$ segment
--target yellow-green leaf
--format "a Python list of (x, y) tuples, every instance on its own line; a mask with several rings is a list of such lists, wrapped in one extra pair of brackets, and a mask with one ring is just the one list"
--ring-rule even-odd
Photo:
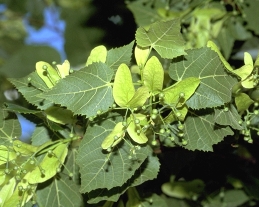
[(131, 114), (131, 117), (128, 118), (127, 121), (129, 124), (127, 128), (127, 131), (129, 135), (132, 139), (134, 141), (139, 144), (143, 144), (147, 142), (148, 140), (148, 139), (144, 133), (141, 129), (141, 127), (137, 126), (136, 125), (134, 121), (134, 119)]
[(105, 63), (106, 61), (107, 54), (107, 50), (105, 46), (101, 45), (99, 46), (98, 46), (93, 49), (92, 50), (90, 54), (90, 55), (87, 60), (86, 65), (87, 66), (93, 63), (94, 62), (101, 62)]
[(251, 65), (245, 65), (240, 68), (233, 71), (233, 72), (239, 76), (239, 78), (240, 76), (242, 81), (243, 81), (248, 78), (248, 76), (252, 73), (253, 69), (253, 66)]
[[(40, 164), (38, 165), (41, 165), (37, 167), (33, 170), (25, 175), (24, 179), (25, 179), (31, 184), (41, 183), (51, 178), (57, 173), (57, 169), (61, 167), (65, 160), (68, 151), (67, 144), (61, 143), (61, 144), (56, 147), (56, 148), (52, 150), (52, 154), (47, 153)], [(41, 171), (44, 170), (44, 172)]]
[(113, 91), (113, 96), (116, 103), (117, 104), (122, 107), (126, 107), (128, 103), (133, 97), (135, 93), (135, 89), (132, 80), (132, 78), (130, 70), (126, 64), (121, 64), (118, 69), (116, 73), (114, 82)]
[(174, 112), (172, 111), (165, 117), (164, 122), (169, 124), (175, 121), (184, 121), (185, 118), (188, 112), (188, 108), (185, 103), (184, 105), (178, 108), (177, 109), (177, 113), (178, 111), (181, 115), (180, 116), (176, 116)]
[(0, 207), (4, 207), (5, 205), (4, 206), (5, 201), (9, 199), (12, 195), (15, 188), (16, 182), (15, 178), (14, 177), (10, 179), (5, 185), (1, 187), (0, 196)]
[(56, 66), (58, 70), (61, 77), (62, 78), (63, 78), (69, 75), (70, 68), (70, 64), (68, 60), (65, 60), (63, 64), (62, 65), (58, 64)]
[(149, 90), (147, 87), (143, 86), (139, 88), (138, 88), (131, 100), (128, 102), (127, 106), (132, 109), (137, 108), (141, 106), (143, 106), (147, 99), (148, 98), (150, 97)]
[(58, 74), (57, 70), (52, 67), (49, 63), (42, 61), (40, 61), (36, 63), (36, 71), (37, 73), (45, 83), (46, 84), (48, 88), (52, 88), (58, 81), (59, 79), (60, 81), (60, 76)]
[(20, 152), (21, 154), (25, 156), (30, 155), (31, 155), (37, 151), (38, 147), (25, 143), (19, 140), (14, 140), (13, 143), (13, 148), (16, 152)]
[(74, 120), (73, 115), (73, 114), (70, 110), (63, 108), (55, 106), (51, 106), (46, 110), (45, 111), (47, 118), (52, 121), (56, 123), (63, 124), (72, 124)]
[[(165, 103), (170, 105), (174, 105), (177, 107), (181, 107), (193, 94), (199, 85), (200, 83), (200, 79), (195, 77), (191, 77), (187, 78), (178, 82), (174, 85), (165, 89), (164, 90), (163, 92), (165, 96), (164, 97), (164, 101)], [(182, 93), (182, 97), (181, 95)]]
[(102, 145), (101, 145), (103, 149), (108, 149), (108, 148), (116, 146), (122, 139), (124, 136), (125, 131), (124, 129), (124, 125), (123, 127), (122, 122), (117, 123), (116, 125), (110, 134), (106, 137), (102, 143)]
[(152, 56), (147, 62), (144, 68), (143, 73), (143, 77), (144, 85), (148, 87), (152, 94), (157, 94), (162, 91), (164, 78), (164, 71), (162, 65), (156, 56)]
[(148, 58), (148, 56), (150, 52), (150, 51), (149, 47), (141, 48), (140, 46), (136, 46), (135, 49), (134, 53), (137, 64), (140, 68), (143, 68), (145, 65)]
[(253, 59), (251, 55), (247, 52), (244, 52), (244, 61), (245, 65), (252, 65), (253, 67)]
[[(5, 146), (4, 145), (0, 145), (0, 165), (1, 165), (10, 161), (16, 158), (17, 155), (16, 154), (14, 151), (12, 151)], [(0, 184), (1, 186), (1, 181)]]

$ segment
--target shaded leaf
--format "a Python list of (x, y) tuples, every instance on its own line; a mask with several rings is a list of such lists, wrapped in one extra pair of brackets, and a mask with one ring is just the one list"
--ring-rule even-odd
[(233, 129), (240, 130), (244, 128), (239, 124), (239, 121), (242, 121), (240, 115), (238, 113), (237, 109), (231, 104), (228, 110), (226, 111), (223, 109), (215, 109), (215, 116), (214, 118), (216, 123), (222, 125), (227, 126), (231, 126)]
[(39, 146), (49, 141), (51, 141), (47, 128), (43, 126), (37, 126), (34, 131), (31, 138), (32, 145), (37, 146)]
[(185, 134), (184, 138), (186, 139), (188, 143), (184, 148), (191, 150), (209, 151), (213, 151), (212, 145), (213, 147), (213, 145), (218, 143), (223, 140), (225, 136), (229, 135), (233, 135), (233, 131), (228, 126), (226, 127), (218, 126), (214, 121), (214, 117), (212, 114), (208, 113), (202, 113), (198, 111), (193, 112), (189, 111), (190, 115), (188, 116), (187, 117), (184, 123), (185, 127)]
[(113, 103), (112, 91), (110, 82), (114, 72), (103, 63), (94, 63), (84, 68), (71, 74), (65, 78), (60, 80), (51, 90), (44, 93), (40, 96), (55, 103), (66, 107), (74, 113), (89, 116), (95, 116), (98, 110), (105, 111), (110, 107)]
[(82, 196), (79, 192), (79, 187), (73, 181), (73, 180), (66, 175), (65, 175), (61, 173), (59, 175), (55, 177), (43, 184), (39, 185), (39, 187), (36, 192), (36, 200), (39, 206), (57, 207), (58, 206), (63, 207), (67, 206), (76, 207), (80, 207), (83, 205), (83, 201)]
[(21, 129), (19, 121), (16, 119), (11, 119), (8, 118), (8, 114), (5, 110), (1, 109), (0, 112), (0, 144), (8, 146), (8, 142), (9, 143), (15, 138), (19, 138), (21, 134)]
[(132, 50), (134, 42), (129, 43), (129, 44), (122, 47), (111, 49), (108, 51), (107, 56), (106, 63), (109, 67), (115, 71), (117, 70), (119, 66), (123, 63), (127, 65), (130, 65), (131, 58), (132, 54)]
[[(89, 127), (80, 145), (77, 158), (77, 162), (80, 168), (81, 178), (81, 187), (80, 191), (84, 193), (92, 191), (96, 189), (102, 188), (111, 189), (117, 186), (121, 186), (134, 175), (135, 171), (139, 168), (142, 163), (151, 152), (149, 146), (145, 146), (138, 150), (133, 149), (137, 153), (133, 156), (133, 160), (128, 158), (131, 154), (131, 150), (133, 146), (124, 141), (117, 146), (116, 146), (108, 153), (102, 150), (101, 145), (103, 141), (111, 132), (117, 123), (122, 120), (122, 116), (115, 116), (113, 117), (109, 118), (102, 122), (103, 123), (92, 125), (94, 126)], [(96, 190), (100, 193), (102, 191)]]
[(162, 58), (169, 58), (171, 59), (181, 55), (187, 54), (184, 51), (184, 41), (180, 32), (180, 20), (178, 19), (168, 21), (164, 22), (156, 22), (152, 24), (148, 30), (146, 30), (142, 27), (138, 28), (136, 32), (136, 37), (137, 45), (141, 46), (142, 47), (146, 47), (150, 46), (156, 50)]
[[(38, 108), (43, 110), (48, 108), (49, 107), (53, 104), (51, 101), (38, 97), (38, 95), (42, 94), (43, 91), (47, 91), (48, 89), (47, 85), (44, 82), (37, 74), (36, 72), (33, 72), (31, 73), (25, 77), (17, 79), (8, 79), (18, 90), (24, 97), (28, 102), (34, 105)], [(31, 81), (27, 80), (30, 79)]]
[(126, 191), (129, 187), (133, 187), (141, 184), (147, 181), (148, 180), (152, 180), (156, 178), (159, 171), (159, 168), (160, 164), (157, 157), (152, 155), (149, 155), (148, 157), (136, 171), (134, 175), (127, 182), (121, 186), (115, 187), (109, 190), (105, 189), (98, 189), (93, 191), (88, 194), (88, 199), (89, 197), (88, 203), (95, 203), (99, 202), (103, 200), (107, 200), (116, 202), (120, 198), (121, 194), (125, 193)]
[(177, 58), (170, 66), (169, 70), (169, 74), (171, 78), (177, 81), (190, 77), (195, 77), (199, 78), (201, 82), (199, 86), (191, 98), (186, 102), (187, 106), (195, 109), (199, 109), (203, 108), (220, 106), (225, 103), (230, 102), (232, 93), (231, 88), (236, 84), (237, 80), (231, 76), (225, 70), (216, 52), (215, 52), (208, 48), (201, 48), (187, 51), (188, 55)]
[(150, 48), (146, 47), (148, 48), (142, 48), (136, 45), (134, 52), (136, 62), (139, 67), (139, 68), (143, 68), (145, 65), (147, 61), (149, 53), (150, 53)]
[(235, 103), (237, 107), (238, 112), (242, 112), (248, 109), (250, 105), (254, 103), (254, 102), (248, 95), (244, 93), (242, 93), (238, 94), (235, 98)]

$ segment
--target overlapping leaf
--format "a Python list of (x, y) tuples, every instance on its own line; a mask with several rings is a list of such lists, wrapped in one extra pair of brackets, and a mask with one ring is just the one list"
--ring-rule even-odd
[(18, 120), (16, 119), (10, 119), (9, 120), (7, 111), (4, 110), (0, 108), (0, 144), (6, 145), (15, 138), (19, 138), (21, 134), (21, 128)]
[(77, 158), (77, 162), (80, 168), (81, 178), (81, 187), (80, 191), (84, 193), (92, 191), (96, 189), (108, 188), (108, 190), (117, 186), (121, 186), (134, 175), (135, 171), (136, 171), (151, 152), (149, 146), (144, 146), (140, 149), (135, 151), (136, 155), (132, 155), (133, 159), (129, 159), (128, 157), (131, 153), (132, 146), (126, 142), (122, 142), (117, 146), (114, 147), (110, 153), (103, 151), (101, 145), (103, 141), (111, 132), (117, 123), (123, 119), (121, 118), (114, 118), (107, 119), (100, 124), (89, 127), (80, 145)]
[(174, 19), (169, 21), (163, 22), (156, 22), (152, 24), (148, 30), (146, 30), (142, 27), (138, 28), (136, 32), (136, 37), (137, 45), (138, 45), (142, 47), (146, 47), (150, 46), (156, 50), (162, 58), (169, 58), (171, 59), (181, 55), (187, 54), (184, 51), (184, 41), (180, 32), (180, 20), (178, 19)]
[(185, 127), (185, 134), (184, 138), (188, 141), (188, 144), (184, 147), (187, 149), (192, 150), (209, 151), (213, 151), (212, 145), (213, 147), (213, 145), (218, 143), (223, 140), (225, 136), (229, 135), (233, 135), (233, 131), (227, 126), (220, 126), (216, 124), (215, 125), (214, 117), (212, 114), (208, 113), (194, 112), (188, 111), (191, 113), (190, 114), (186, 119), (184, 123)]
[(159, 171), (159, 168), (160, 164), (157, 157), (153, 156), (154, 155), (149, 155), (147, 159), (143, 162), (139, 169), (137, 169), (135, 173), (126, 183), (121, 186), (112, 188), (111, 190), (103, 189), (98, 189), (93, 191), (88, 194), (88, 199), (89, 197), (88, 203), (96, 203), (105, 200), (107, 200), (117, 202), (120, 197), (129, 187), (133, 187), (141, 184), (149, 180), (155, 179), (156, 178)]
[[(83, 203), (82, 195), (79, 192), (79, 188), (67, 175), (63, 175), (61, 172), (58, 176), (52, 179), (48, 182), (44, 184), (40, 185), (36, 193), (37, 202), (39, 206), (43, 206), (54, 207), (60, 206), (81, 207)], [(49, 184), (46, 186), (44, 185)]]
[(171, 64), (169, 70), (169, 74), (171, 78), (178, 81), (184, 79), (188, 77), (195, 77), (199, 78), (201, 82), (199, 86), (191, 98), (186, 102), (189, 107), (196, 109), (219, 106), (230, 101), (231, 99), (232, 88), (237, 82), (237, 80), (225, 71), (224, 67), (219, 58), (217, 53), (208, 48), (201, 48), (187, 51), (188, 55), (177, 58), (174, 63)]
[(127, 64), (125, 65), (130, 65), (131, 58), (132, 54), (132, 50), (134, 42), (129, 43), (129, 44), (122, 47), (112, 49), (108, 51), (107, 55), (106, 64), (112, 69), (116, 71), (119, 66), (123, 63)]
[[(27, 76), (23, 78), (13, 79), (13, 78), (8, 80), (18, 89), (18, 90), (24, 97), (28, 102), (34, 105), (38, 108), (43, 110), (46, 109), (52, 105), (52, 102), (48, 100), (38, 97), (39, 94), (42, 94), (43, 91), (47, 91), (49, 89), (48, 88), (42, 79), (38, 76), (36, 72), (33, 72)], [(31, 81), (28, 81), (28, 79), (31, 79)]]
[(89, 116), (95, 116), (98, 110), (102, 111), (106, 111), (113, 103), (112, 91), (110, 82), (113, 75), (113, 71), (108, 66), (103, 63), (92, 63), (91, 65), (73, 73), (67, 77), (59, 81), (51, 90), (46, 92), (41, 95), (41, 97), (66, 107), (74, 113)]
[(241, 125), (237, 122), (241, 121), (241, 118), (237, 111), (237, 109), (231, 104), (229, 108), (230, 109), (226, 111), (223, 109), (215, 109), (215, 122), (218, 124), (226, 126), (230, 126), (234, 129), (239, 130), (243, 129)]

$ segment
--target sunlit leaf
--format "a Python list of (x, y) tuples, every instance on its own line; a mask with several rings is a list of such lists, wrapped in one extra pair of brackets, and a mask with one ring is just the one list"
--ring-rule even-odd
[[(5, 146), (4, 145), (0, 145), (0, 165), (1, 165), (10, 161), (16, 158), (17, 156), (15, 152), (13, 151), (12, 151)], [(1, 186), (1, 181), (0, 184)]]
[(135, 89), (133, 84), (132, 81), (132, 77), (130, 71), (130, 70), (126, 64), (121, 64), (116, 73), (114, 82), (113, 91), (113, 96), (115, 101), (118, 105), (122, 107), (126, 107), (129, 101), (131, 100), (135, 93)]
[(205, 113), (197, 111), (191, 112), (189, 111), (190, 115), (188, 116), (187, 117), (184, 123), (185, 127), (185, 133), (184, 137), (187, 141), (188, 143), (184, 148), (194, 151), (194, 150), (207, 151), (213, 151), (212, 145), (213, 147), (213, 145), (218, 143), (223, 140), (225, 136), (229, 135), (233, 135), (233, 131), (227, 126), (220, 126), (216, 124), (215, 125), (214, 117), (213, 115), (209, 113)]
[(177, 108), (177, 113), (178, 111), (181, 115), (180, 116), (176, 116), (175, 114), (176, 113), (172, 111), (164, 118), (164, 122), (169, 124), (175, 121), (184, 121), (186, 116), (188, 112), (188, 108), (185, 103), (183, 106)]
[(128, 118), (127, 121), (129, 124), (127, 128), (127, 131), (129, 135), (132, 139), (133, 140), (137, 143), (139, 144), (143, 144), (147, 142), (148, 140), (148, 139), (145, 134), (141, 129), (141, 127), (136, 125), (134, 121), (134, 119), (132, 116)]
[[(115, 146), (121, 141), (125, 134), (125, 128), (122, 124), (122, 122), (118, 122), (120, 123), (117, 123), (111, 133), (103, 140), (102, 145), (101, 145), (103, 149), (107, 149)], [(115, 138), (116, 136), (116, 140)]]
[(166, 104), (173, 105), (177, 107), (180, 107), (191, 97), (198, 87), (200, 83), (201, 82), (199, 78), (191, 77), (189, 77), (178, 82), (174, 85), (163, 90), (164, 95), (164, 101)]
[(232, 88), (238, 81), (228, 73), (225, 70), (216, 52), (215, 52), (208, 48), (201, 48), (187, 51), (188, 55), (180, 57), (174, 60), (169, 69), (169, 74), (171, 78), (177, 81), (182, 80), (189, 77), (196, 77), (200, 79), (200, 84), (196, 91), (186, 103), (188, 107), (196, 109), (206, 108), (220, 106), (231, 101)]
[(62, 63), (64, 64), (59, 65), (61, 64), (57, 64), (56, 66), (58, 70), (60, 77), (63, 78), (69, 75), (70, 69), (70, 64), (68, 60), (66, 60)]
[(2, 207), (6, 200), (8, 200), (12, 195), (16, 185), (17, 184), (15, 179), (14, 177), (12, 178), (3, 186), (1, 186), (0, 195), (0, 206)]
[(143, 68), (145, 65), (147, 61), (149, 53), (150, 53), (150, 49), (148, 47), (146, 48), (142, 48), (138, 46), (136, 46), (134, 52), (135, 57), (137, 64), (140, 68)]
[(107, 50), (105, 46), (101, 45), (99, 46), (98, 46), (91, 50), (91, 52), (87, 60), (86, 65), (87, 66), (93, 63), (94, 62), (101, 62), (105, 63), (107, 55)]
[(148, 87), (151, 93), (155, 95), (156, 94), (162, 91), (164, 79), (164, 70), (161, 63), (160, 62), (157, 57), (153, 56), (147, 61), (147, 62), (143, 70), (143, 79), (144, 85)]
[[(47, 153), (41, 163), (39, 163), (40, 167), (37, 167), (33, 170), (25, 175), (24, 179), (25, 179), (31, 184), (41, 183), (51, 178), (55, 175), (57, 174), (57, 170), (64, 161), (67, 155), (68, 150), (67, 148), (67, 144), (59, 144), (56, 148), (52, 150), (52, 154)], [(43, 173), (41, 170), (41, 169), (45, 171)]]
[(19, 140), (14, 140), (13, 143), (13, 149), (17, 152), (21, 153), (21, 155), (26, 156), (31, 155), (35, 153), (37, 151), (38, 147), (25, 143)]
[(60, 80), (51, 90), (46, 92), (41, 95), (41, 97), (66, 107), (70, 110), (76, 114), (80, 114), (88, 116), (95, 116), (99, 110), (102, 111), (106, 111), (113, 103), (112, 91), (110, 82), (114, 72), (103, 63), (92, 63), (92, 64), (78, 71), (76, 71), (65, 78)]
[(139, 87), (132, 98), (127, 104), (128, 107), (132, 109), (137, 108), (143, 106), (147, 99), (150, 97), (149, 90), (146, 86), (141, 86), (143, 87)]
[(60, 76), (58, 74), (57, 70), (52, 67), (49, 63), (42, 61), (40, 61), (36, 63), (36, 71), (37, 73), (43, 81), (44, 81), (48, 88), (51, 88), (57, 83), (60, 78)]
[(146, 30), (142, 27), (138, 28), (136, 32), (136, 37), (137, 45), (141, 46), (142, 47), (148, 47), (150, 46), (156, 50), (162, 58), (167, 58), (171, 59), (181, 55), (187, 54), (184, 51), (184, 41), (180, 32), (180, 20), (178, 19), (174, 19), (164, 22), (156, 22), (152, 24), (148, 30)]

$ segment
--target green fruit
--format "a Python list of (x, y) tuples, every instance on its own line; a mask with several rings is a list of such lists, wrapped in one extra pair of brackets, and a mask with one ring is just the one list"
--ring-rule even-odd
[(157, 141), (155, 140), (153, 140), (151, 144), (154, 146), (158, 145), (157, 144)]
[(151, 120), (152, 118), (153, 120), (157, 118), (157, 115), (156, 114), (152, 114), (151, 116)]
[(158, 114), (158, 110), (157, 109), (153, 109), (152, 112), (152, 114), (156, 114), (154, 115)]
[(159, 132), (160, 134), (164, 134), (165, 133), (165, 129), (163, 128), (161, 128)]

